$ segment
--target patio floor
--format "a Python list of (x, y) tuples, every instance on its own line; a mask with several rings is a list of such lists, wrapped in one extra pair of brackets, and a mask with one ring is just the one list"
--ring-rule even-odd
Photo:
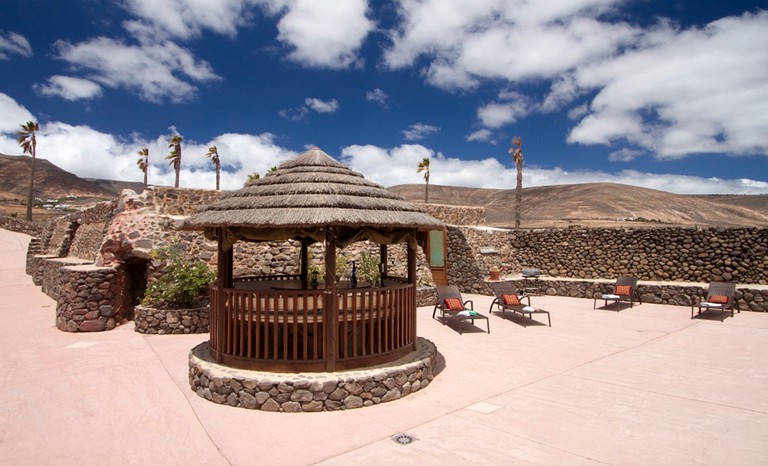
[[(428, 388), (397, 401), (349, 411), (295, 414), (261, 412), (219, 405), (204, 400), (190, 390), (187, 378), (188, 351), (207, 337), (203, 335), (145, 335), (134, 332), (132, 323), (104, 333), (65, 333), (54, 328), (55, 302), (43, 294), (23, 271), (28, 236), (0, 230), (0, 353), (0, 457), (6, 465), (142, 465), (363, 464), (623, 464), (768, 464), (768, 314), (743, 312), (721, 323), (718, 319), (690, 319), (690, 308), (644, 304), (619, 311), (592, 309), (592, 300), (558, 297), (534, 297), (533, 304), (551, 311), (552, 327), (541, 324), (522, 325), (521, 317), (490, 316), (491, 334), (485, 334), (483, 321), (459, 335), (455, 326), (431, 319), (432, 308), (419, 308), (418, 334), (437, 344), (440, 370)], [(491, 296), (466, 295), (480, 312), (487, 313)], [(399, 445), (390, 438), (403, 432), (417, 439), (408, 445)]]

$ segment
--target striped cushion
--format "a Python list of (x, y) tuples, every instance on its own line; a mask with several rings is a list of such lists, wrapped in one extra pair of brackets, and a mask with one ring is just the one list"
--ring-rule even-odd
[(444, 303), (445, 307), (449, 310), (463, 310), (464, 308), (463, 304), (460, 299), (456, 298), (445, 298)]

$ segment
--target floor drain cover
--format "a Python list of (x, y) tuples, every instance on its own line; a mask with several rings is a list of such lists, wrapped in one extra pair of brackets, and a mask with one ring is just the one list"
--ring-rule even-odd
[(402, 445), (407, 445), (417, 440), (416, 438), (409, 434), (402, 433), (396, 435), (392, 437), (392, 440), (396, 443)]

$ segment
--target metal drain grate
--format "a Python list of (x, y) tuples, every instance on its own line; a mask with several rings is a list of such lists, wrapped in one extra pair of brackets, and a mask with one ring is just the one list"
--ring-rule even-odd
[(405, 433), (399, 433), (401, 434), (397, 434), (391, 438), (394, 442), (400, 445), (407, 445), (412, 443), (416, 441), (418, 439), (417, 438), (409, 434)]

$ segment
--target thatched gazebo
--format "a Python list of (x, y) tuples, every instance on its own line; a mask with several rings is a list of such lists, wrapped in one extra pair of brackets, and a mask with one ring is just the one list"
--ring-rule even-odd
[[(182, 229), (204, 231), (206, 237), (218, 242), (218, 278), (211, 290), (210, 350), (217, 363), (236, 368), (283, 372), (328, 371), (355, 369), (392, 361), (416, 350), (416, 255), (419, 232), (443, 228), (443, 223), (401, 197), (366, 179), (317, 148), (313, 148), (244, 188), (230, 193), (186, 220)], [(301, 242), (300, 273), (292, 276), (233, 277), (233, 245), (240, 240), (257, 242), (289, 239)], [(339, 283), (336, 278), (336, 249), (364, 239), (380, 244), (380, 280), (372, 284)], [(387, 244), (407, 243), (407, 276), (397, 280), (387, 276)], [(316, 242), (325, 242), (325, 284), (316, 285), (308, 275), (308, 246)]]

